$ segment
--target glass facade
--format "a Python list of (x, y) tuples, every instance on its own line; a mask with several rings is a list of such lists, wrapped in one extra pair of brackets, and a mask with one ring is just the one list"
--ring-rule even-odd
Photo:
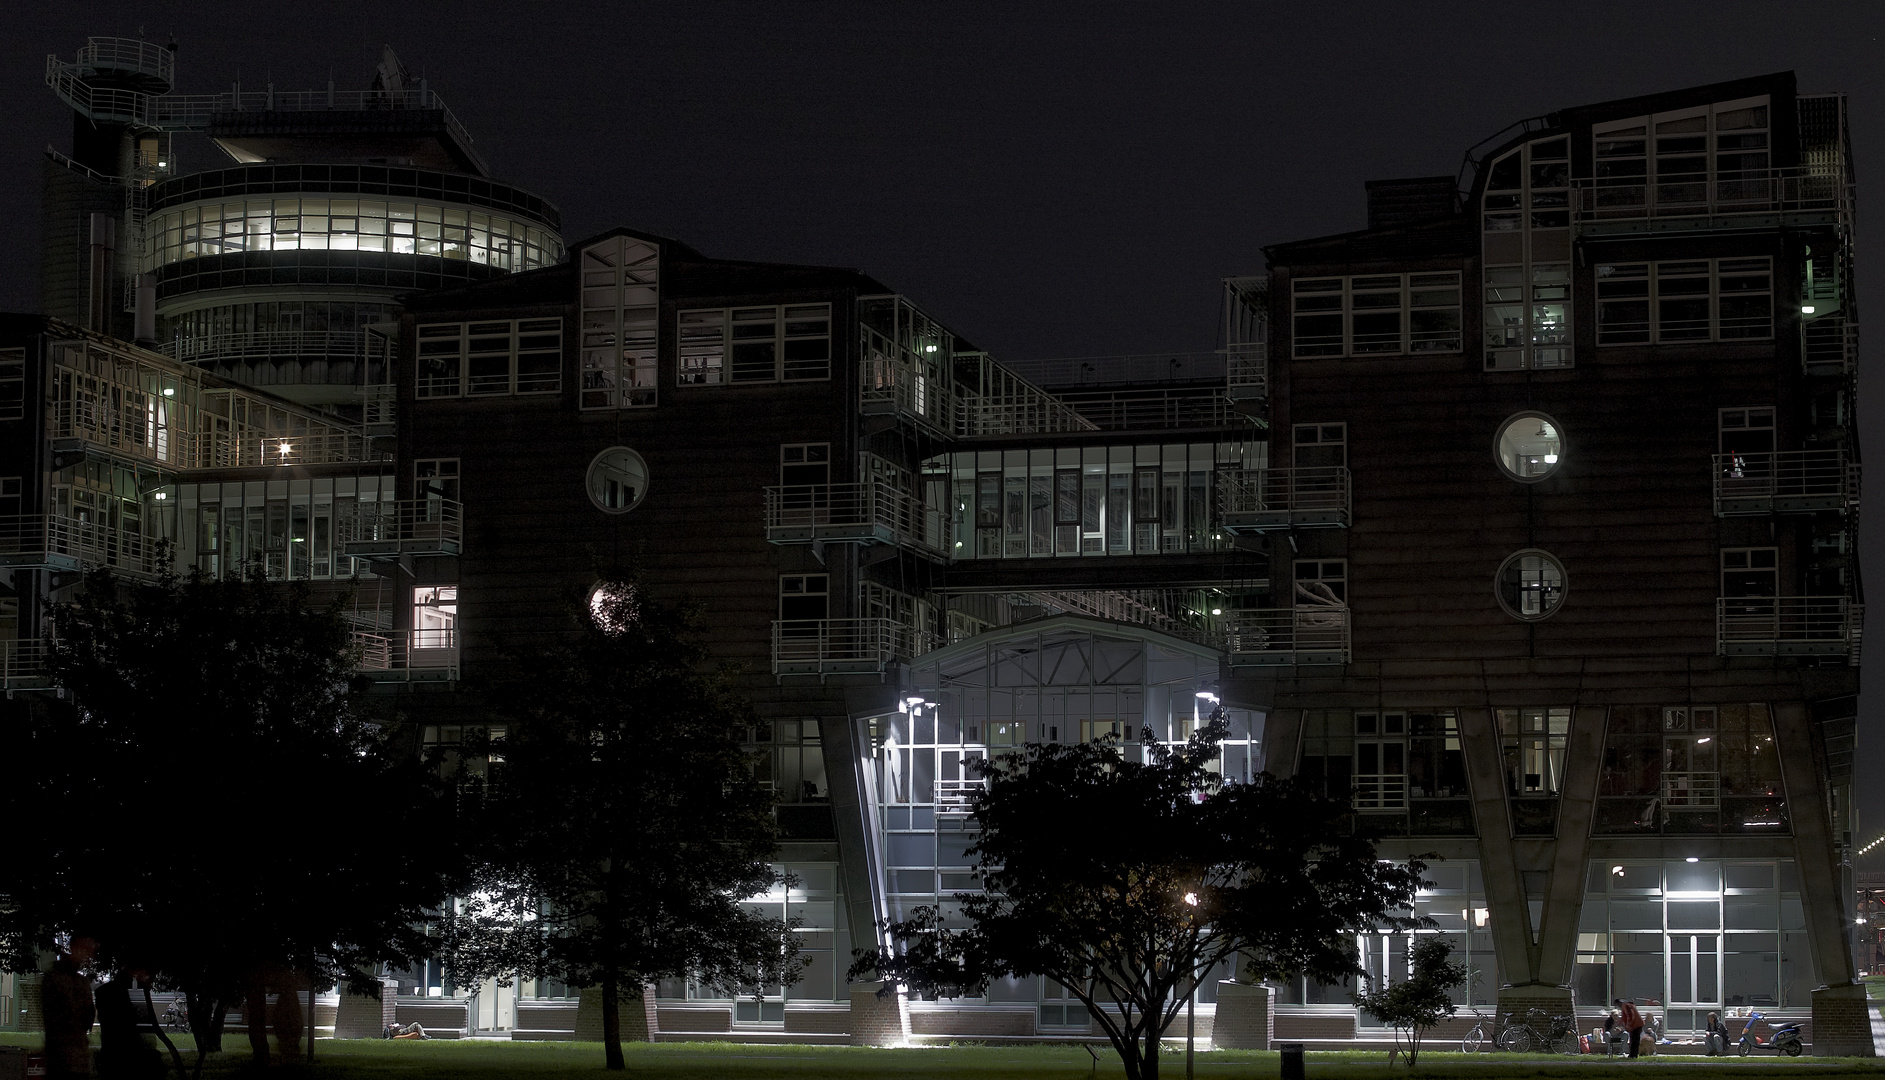
[(1219, 550), (1230, 546), (1229, 536), (1216, 525), (1214, 470), (1261, 468), (1268, 462), (1263, 443), (1229, 442), (964, 452), (939, 456), (924, 463), (924, 479), (931, 505), (950, 505), (954, 516), (952, 549), (957, 558), (1016, 558), (1180, 553)]
[(394, 199), (293, 196), (204, 202), (169, 208), (150, 215), (144, 269), (151, 270), (194, 258), (251, 251), (330, 250), (422, 255), (486, 265), (513, 273), (556, 263), (562, 255), (562, 243), (554, 233), (524, 219), (482, 209)]
[(1612, 706), (1609, 719), (1593, 832), (1600, 834), (1657, 833), (1672, 834), (1787, 834), (1789, 826), (1772, 721), (1765, 703), (1729, 704), (1710, 706)]
[(357, 522), (382, 520), (393, 515), (394, 477), (376, 476), (178, 484), (176, 499), (182, 523), (177, 536), (176, 563), (215, 575), (239, 572), (249, 561), (261, 562), (270, 578), (321, 580), (372, 577), (371, 562), (342, 555), (342, 539)]
[(1601, 1006), (1620, 996), (1666, 1010), (1665, 1029), (1690, 1032), (1703, 1026), (1708, 1011), (1808, 1008), (1815, 981), (1807, 940), (1798, 873), (1791, 859), (1758, 861), (1681, 859), (1660, 861), (1591, 861), (1578, 935), (1575, 989), (1578, 1005)]

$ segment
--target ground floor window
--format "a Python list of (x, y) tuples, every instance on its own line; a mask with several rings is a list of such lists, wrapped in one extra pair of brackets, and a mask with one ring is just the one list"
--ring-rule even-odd
[(1797, 869), (1791, 860), (1723, 861), (1695, 859), (1657, 861), (1592, 861), (1578, 939), (1575, 991), (1578, 1005), (1602, 1006), (1618, 996), (1665, 1010), (1665, 1029), (1690, 1032), (1703, 1026), (1708, 1011), (1809, 1007), (1815, 979), (1808, 945)]

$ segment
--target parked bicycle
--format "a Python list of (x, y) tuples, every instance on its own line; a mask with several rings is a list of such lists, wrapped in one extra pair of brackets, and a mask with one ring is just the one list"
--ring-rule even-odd
[(1496, 1020), (1474, 1008), (1473, 1012), (1476, 1022), (1462, 1040), (1461, 1049), (1463, 1053), (1475, 1054), (1484, 1051), (1488, 1045), (1492, 1044), (1497, 1029)]
[(183, 1001), (179, 1000), (171, 1003), (164, 1013), (161, 1019), (162, 1025), (178, 1031), (187, 1031), (189, 1026), (187, 1008)]
[(1571, 1015), (1552, 1015), (1534, 1008), (1518, 1019), (1517, 1014), (1505, 1014), (1502, 1024), (1494, 1036), (1493, 1044), (1496, 1049), (1514, 1053), (1540, 1052), (1573, 1054), (1579, 1052), (1580, 1045), (1575, 1026), (1575, 1017)]

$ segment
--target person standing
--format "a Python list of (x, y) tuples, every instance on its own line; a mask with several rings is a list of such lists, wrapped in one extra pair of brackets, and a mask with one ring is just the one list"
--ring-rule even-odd
[(1621, 1024), (1628, 1033), (1628, 1057), (1633, 1059), (1639, 1056), (1640, 1043), (1644, 1024), (1643, 1018), (1632, 1002), (1619, 998), (1613, 1002), (1619, 1007)]
[(96, 942), (88, 937), (76, 937), (58, 957), (42, 982), (42, 1005), (45, 1035), (45, 1048), (48, 1080), (72, 1080), (91, 1076), (90, 1032), (96, 1016), (91, 984), (83, 969), (96, 953)]

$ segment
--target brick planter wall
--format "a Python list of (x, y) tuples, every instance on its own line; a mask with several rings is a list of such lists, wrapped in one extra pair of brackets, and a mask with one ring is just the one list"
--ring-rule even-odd
[(1275, 1041), (1274, 989), (1267, 986), (1221, 981), (1218, 985), (1212, 1042), (1216, 1048), (1269, 1050)]
[(1815, 1056), (1844, 1056), (1871, 1057), (1876, 1054), (1872, 1033), (1872, 1016), (1863, 985), (1849, 984), (1844, 986), (1824, 987), (1812, 991), (1811, 1051)]
[[(633, 997), (628, 996), (629, 988), (624, 988), (618, 995), (618, 1018), (620, 1035), (622, 1042), (648, 1042), (659, 1029), (659, 1025), (653, 987), (649, 986)], [(581, 988), (578, 1000), (573, 1038), (577, 1041), (601, 1041), (603, 1037), (602, 989), (598, 987)]]
[(381, 980), (381, 995), (377, 1000), (367, 995), (347, 992), (343, 986), (336, 1013), (334, 1037), (340, 1039), (372, 1039), (381, 1037), (386, 1026), (394, 1021), (397, 1010), (396, 996), (397, 980)]
[(851, 984), (850, 1041), (852, 1045), (875, 1046), (898, 1046), (907, 1042), (910, 1031), (908, 1000), (903, 994), (893, 993), (879, 998), (878, 991), (884, 985), (878, 982)]

